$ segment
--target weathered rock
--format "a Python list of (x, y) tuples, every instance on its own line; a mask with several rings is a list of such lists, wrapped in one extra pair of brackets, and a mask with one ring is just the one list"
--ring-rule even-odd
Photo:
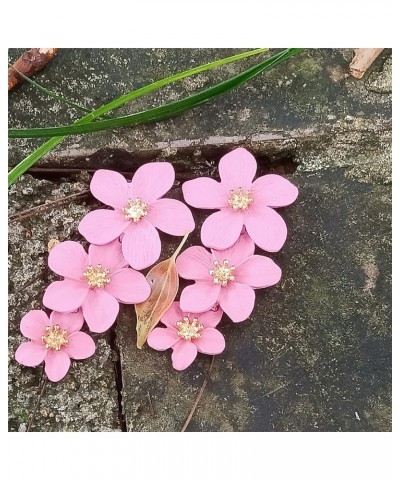
[[(26, 341), (19, 332), (20, 318), (31, 309), (44, 309), (41, 301), (45, 288), (55, 277), (47, 266), (49, 240), (78, 240), (77, 225), (90, 208), (80, 199), (43, 212), (20, 221), (15, 221), (9, 224), (9, 431), (25, 431), (38, 397), (42, 367), (30, 368), (19, 365), (14, 358), (15, 351), (21, 341)], [(95, 355), (89, 359), (81, 362), (74, 361), (69, 372), (62, 382), (47, 384), (32, 426), (32, 431), (96, 431), (119, 430), (118, 405), (114, 365), (114, 354), (107, 335), (94, 335), (97, 348)], [(35, 206), (87, 189), (87, 185), (80, 182), (63, 182), (58, 185), (45, 180), (37, 180), (26, 174), (10, 191), (9, 200), (10, 214), (15, 215)]]
[[(227, 342), (226, 350), (216, 358), (210, 381), (188, 430), (201, 431), (390, 431), (391, 309), (391, 202), (389, 189), (384, 186), (361, 183), (345, 178), (342, 168), (323, 173), (295, 175), (292, 180), (300, 189), (299, 199), (293, 206), (280, 210), (288, 224), (290, 236), (281, 252), (269, 255), (283, 268), (283, 280), (275, 287), (258, 291), (255, 309), (249, 320), (237, 325), (224, 317), (221, 327)], [(127, 429), (133, 431), (178, 431), (185, 421), (208, 369), (211, 358), (200, 354), (193, 365), (182, 373), (172, 370), (169, 352), (156, 352), (147, 347), (142, 350), (136, 349), (134, 311), (127, 308), (116, 330), (123, 368), (123, 399)], [(177, 243), (165, 238), (169, 248), (164, 257), (169, 256)], [(196, 213), (199, 225), (209, 212)], [(148, 393), (157, 415), (153, 417), (149, 406)], [(195, 234), (188, 245), (200, 243)]]

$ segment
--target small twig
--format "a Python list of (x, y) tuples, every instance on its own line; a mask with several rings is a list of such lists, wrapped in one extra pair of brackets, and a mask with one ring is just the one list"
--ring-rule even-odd
[(45, 67), (49, 62), (57, 53), (59, 49), (57, 48), (34, 48), (23, 53), (13, 65), (15, 69), (10, 67), (8, 70), (8, 91), (24, 81), (22, 77), (15, 71), (18, 70), (28, 77), (30, 77)]
[(367, 48), (359, 48), (354, 50), (354, 57), (349, 67), (350, 73), (354, 78), (361, 79), (367, 70), (372, 64), (384, 49), (380, 48), (375, 49)]
[(146, 397), (149, 403), (150, 413), (153, 418), (154, 416), (155, 418), (156, 414), (151, 397), (149, 392), (148, 391)]
[(200, 400), (204, 392), (211, 375), (212, 368), (214, 363), (215, 356), (213, 356), (208, 370), (207, 375), (202, 385), (194, 403), (190, 412), (181, 430), (181, 432), (185, 432), (194, 414)]
[(40, 390), (37, 400), (36, 404), (31, 414), (26, 431), (30, 433), (32, 426), (38, 407), (39, 409), (40, 402), (44, 392), (47, 381), (47, 377), (44, 374), (44, 365), (43, 367), (40, 381), (41, 385)]
[(87, 196), (90, 192), (89, 189), (81, 192), (70, 195), (45, 204), (40, 205), (11, 216), (9, 218), (9, 223), (22, 220), (22, 219), (30, 217), (40, 213), (44, 211), (55, 207), (68, 202), (75, 199)]

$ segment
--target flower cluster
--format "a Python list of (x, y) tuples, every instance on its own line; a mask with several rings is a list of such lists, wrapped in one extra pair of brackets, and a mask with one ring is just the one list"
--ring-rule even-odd
[[(87, 214), (79, 224), (79, 231), (90, 244), (87, 253), (81, 244), (71, 241), (59, 243), (51, 249), (48, 260), (50, 269), (64, 279), (50, 283), (44, 294), (43, 305), (53, 311), (49, 317), (41, 310), (32, 310), (21, 319), (21, 333), (31, 341), (20, 345), (16, 353), (17, 362), (27, 366), (35, 366), (44, 361), (46, 374), (50, 380), (57, 381), (65, 377), (70, 365), (70, 359), (84, 359), (94, 354), (95, 344), (90, 336), (80, 331), (85, 320), (90, 332), (103, 333), (115, 323), (119, 310), (119, 303), (133, 304), (146, 301), (152, 290), (141, 271), (157, 261), (162, 250), (158, 230), (171, 235), (182, 236), (195, 228), (192, 213), (183, 202), (163, 197), (173, 186), (175, 175), (172, 165), (166, 162), (156, 162), (140, 166), (129, 183), (120, 173), (100, 169), (94, 174), (90, 186), (92, 194), (109, 208), (95, 210)], [(255, 245), (268, 252), (277, 252), (283, 245), (287, 236), (286, 224), (274, 208), (286, 206), (294, 202), (298, 194), (297, 188), (283, 177), (271, 174), (254, 179), (257, 167), (256, 159), (246, 149), (238, 148), (221, 158), (219, 165), (220, 182), (210, 178), (199, 178), (183, 183), (184, 200), (193, 207), (220, 210), (208, 217), (200, 229), (203, 246), (192, 246), (179, 255), (176, 262), (179, 275), (195, 282), (183, 290), (180, 300), (174, 302), (160, 320), (166, 328), (156, 327), (147, 338), (149, 346), (157, 350), (173, 349), (172, 360), (174, 369), (183, 370), (193, 362), (198, 352), (213, 355), (221, 353), (225, 347), (224, 337), (216, 328), (224, 312), (234, 322), (244, 321), (250, 316), (255, 304), (255, 290), (275, 285), (281, 279), (281, 269), (268, 257), (255, 254)]]

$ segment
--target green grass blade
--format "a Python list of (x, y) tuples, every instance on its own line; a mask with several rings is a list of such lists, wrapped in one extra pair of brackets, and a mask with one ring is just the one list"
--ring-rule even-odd
[(60, 102), (73, 107), (86, 113), (90, 113), (93, 111), (86, 108), (68, 99), (49, 90), (38, 83), (34, 80), (28, 77), (21, 72), (9, 63), (9, 67), (16, 71), (24, 80), (43, 93), (47, 95)]
[(83, 125), (73, 125), (60, 127), (56, 127), (25, 129), (9, 129), (9, 138), (30, 138), (60, 136), (80, 134), (99, 131), (137, 124), (163, 120), (179, 114), (211, 99), (242, 84), (261, 72), (266, 69), (275, 66), (298, 53), (302, 49), (287, 49), (254, 66), (238, 75), (205, 90), (180, 100), (172, 102), (168, 104), (130, 115), (125, 116)]
[[(169, 84), (187, 77), (193, 75), (234, 62), (241, 60), (248, 57), (266, 52), (269, 48), (263, 48), (244, 52), (193, 68), (165, 78), (157, 81), (124, 95), (101, 107), (95, 111), (75, 121), (74, 124), (83, 124), (91, 122), (94, 119), (137, 98)], [(66, 136), (54, 137), (47, 141), (25, 158), (8, 173), (8, 186), (15, 182), (21, 175), (66, 138)]]

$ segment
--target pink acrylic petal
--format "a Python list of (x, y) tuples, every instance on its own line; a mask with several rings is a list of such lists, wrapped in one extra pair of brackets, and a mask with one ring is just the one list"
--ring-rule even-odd
[(174, 301), (176, 302), (173, 302), (169, 309), (164, 313), (160, 321), (167, 326), (172, 328), (176, 330), (178, 328), (177, 327), (176, 323), (182, 319), (184, 315), (182, 311), (179, 306), (179, 301)]
[(208, 311), (214, 306), (218, 298), (222, 286), (213, 283), (212, 280), (208, 281), (199, 280), (193, 285), (186, 287), (182, 292), (180, 300), (180, 308), (185, 312), (191, 312), (195, 313)]
[(243, 215), (240, 211), (235, 212), (230, 208), (226, 208), (209, 216), (205, 221), (201, 229), (201, 241), (205, 246), (216, 249), (225, 249), (233, 245), (238, 239), (241, 233), (243, 225)]
[(251, 189), (252, 195), (255, 202), (260, 202), (265, 205), (272, 207), (283, 207), (292, 204), (296, 199), (298, 195), (298, 188), (286, 179), (276, 174), (269, 174), (258, 178), (254, 182)]
[(90, 290), (82, 306), (83, 315), (91, 331), (97, 333), (102, 333), (109, 329), (115, 321), (119, 311), (119, 303), (115, 298), (104, 290), (95, 288), (94, 290)]
[(222, 309), (218, 307), (218, 308), (210, 310), (206, 312), (191, 315), (193, 316), (191, 317), (195, 316), (198, 318), (200, 323), (203, 324), (204, 328), (208, 328), (217, 326), (221, 320), (223, 313)]
[(87, 283), (76, 281), (77, 280), (65, 279), (67, 280), (52, 282), (47, 288), (44, 294), (43, 303), (49, 309), (61, 312), (72, 312), (78, 309), (84, 301), (88, 293), (89, 288)]
[(201, 333), (201, 337), (193, 340), (193, 344), (196, 346), (197, 350), (201, 353), (212, 355), (219, 354), (224, 350), (225, 346), (225, 341), (224, 337), (221, 332), (220, 332), (214, 328), (205, 328)]
[(145, 164), (140, 167), (133, 176), (130, 188), (131, 194), (131, 198), (139, 198), (146, 203), (150, 204), (167, 193), (171, 188), (175, 179), (175, 173), (171, 164), (166, 162), (155, 162)]
[(65, 241), (54, 246), (51, 250), (49, 254), (48, 262), (50, 269), (59, 275), (78, 280), (83, 280), (83, 273), (86, 272), (88, 256), (81, 244), (73, 241)]
[(213, 268), (212, 261), (213, 261), (212, 256), (204, 247), (198, 246), (194, 246), (187, 249), (177, 257), (176, 264), (179, 275), (183, 278), (197, 280), (210, 278), (209, 270)]
[(71, 363), (70, 358), (64, 350), (57, 351), (53, 350), (50, 350), (47, 355), (45, 361), (45, 370), (46, 374), (50, 381), (55, 382), (59, 381), (64, 378), (68, 371)]
[(119, 301), (128, 304), (144, 302), (149, 296), (151, 292), (151, 289), (143, 274), (130, 268), (124, 268), (110, 275), (110, 283), (105, 288), (105, 290)]
[(253, 206), (245, 217), (245, 225), (248, 233), (257, 246), (268, 252), (276, 252), (281, 249), (287, 237), (287, 228), (285, 223), (281, 216), (274, 210), (268, 207), (261, 207), (253, 208)]
[(159, 235), (157, 231), (153, 225), (145, 219), (141, 219), (139, 222), (130, 226), (122, 238), (122, 250), (125, 258), (133, 269), (140, 270), (148, 267), (159, 259), (161, 251), (161, 243)]
[(235, 272), (235, 278), (237, 282), (251, 286), (253, 288), (265, 288), (274, 285), (279, 282), (282, 272), (280, 268), (272, 259), (258, 255), (253, 255), (238, 266)]
[(94, 243), (100, 245), (106, 244), (118, 238), (130, 224), (130, 220), (126, 220), (121, 210), (109, 210), (99, 209), (88, 213), (81, 221), (78, 228), (80, 234), (84, 236), (90, 243)]
[(87, 334), (83, 332), (77, 331), (68, 336), (68, 345), (65, 346), (64, 350), (70, 358), (79, 360), (88, 358), (95, 353), (95, 344), (92, 338)]
[(221, 293), (219, 299), (219, 303), (224, 312), (230, 317), (233, 322), (240, 322), (246, 320), (253, 310), (255, 301), (255, 294), (253, 289), (249, 286), (238, 283), (231, 283), (229, 286), (221, 288)]
[(163, 198), (155, 201), (150, 205), (146, 219), (158, 229), (168, 234), (178, 236), (183, 236), (187, 232), (193, 231), (195, 227), (193, 216), (188, 207), (180, 201), (172, 199)]
[(221, 182), (228, 192), (231, 189), (237, 189), (241, 187), (245, 190), (250, 188), (257, 169), (257, 162), (253, 155), (244, 148), (237, 148), (222, 157), (219, 163), (219, 171), (221, 179)]
[(182, 340), (173, 345), (172, 362), (173, 366), (175, 369), (180, 371), (185, 369), (192, 364), (195, 359), (197, 355), (197, 349), (195, 345), (190, 341)]
[(222, 184), (213, 179), (205, 177), (200, 177), (183, 183), (182, 188), (185, 202), (196, 208), (211, 209), (220, 209), (226, 207), (228, 198), (226, 192), (226, 188), (222, 188)]
[(62, 330), (66, 330), (69, 334), (79, 330), (82, 328), (84, 321), (83, 315), (81, 310), (74, 312), (64, 313), (53, 311), (50, 316), (51, 321), (51, 325), (59, 325)]
[(21, 333), (26, 337), (33, 340), (41, 341), (41, 337), (44, 335), (46, 326), (52, 326), (51, 322), (45, 312), (41, 310), (31, 310), (21, 319), (20, 328)]
[(45, 358), (48, 352), (43, 342), (30, 341), (21, 344), (16, 351), (15, 358), (17, 362), (23, 365), (31, 367), (39, 365)]
[(125, 178), (118, 172), (107, 170), (96, 170), (90, 184), (90, 190), (94, 197), (95, 197), (103, 203), (117, 209), (122, 209), (127, 203), (130, 193), (128, 184)]
[(225, 259), (229, 261), (229, 266), (236, 266), (238, 265), (250, 256), (254, 254), (255, 249), (255, 245), (253, 241), (246, 232), (239, 236), (238, 241), (234, 243), (231, 247), (223, 250), (212, 250), (213, 258), (219, 261), (221, 264)]
[(156, 350), (161, 351), (168, 350), (166, 349), (170, 348), (178, 342), (180, 341), (180, 337), (178, 335), (176, 330), (169, 328), (156, 328), (151, 331), (147, 339), (147, 342), (150, 347)]
[(108, 268), (112, 272), (119, 270), (124, 267), (129, 266), (123, 255), (122, 250), (122, 245), (118, 238), (110, 243), (103, 245), (93, 245), (93, 244), (89, 246), (89, 261), (90, 265), (94, 265), (101, 264), (104, 268)]

